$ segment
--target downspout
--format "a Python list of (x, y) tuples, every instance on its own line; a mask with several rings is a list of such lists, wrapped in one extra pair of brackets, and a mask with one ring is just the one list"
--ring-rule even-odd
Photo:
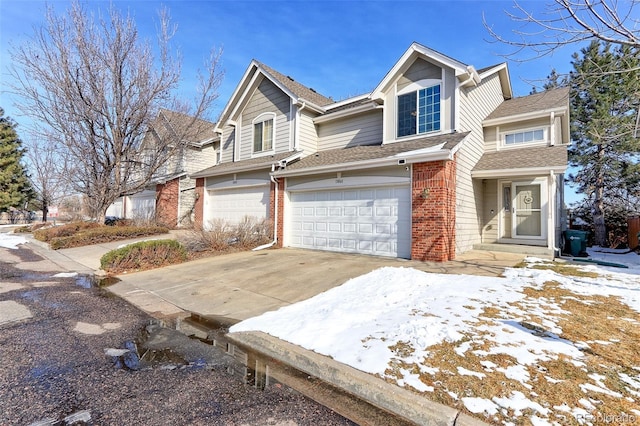
[[(265, 249), (274, 246), (277, 242), (278, 234), (277, 236), (278, 224), (278, 180), (274, 176), (270, 176), (271, 182), (273, 182), (275, 186), (275, 195), (274, 200), (275, 204), (274, 209), (274, 237), (272, 242), (257, 247), (251, 250), (253, 251), (257, 251)], [(275, 163), (272, 166), (272, 172), (275, 171)]]

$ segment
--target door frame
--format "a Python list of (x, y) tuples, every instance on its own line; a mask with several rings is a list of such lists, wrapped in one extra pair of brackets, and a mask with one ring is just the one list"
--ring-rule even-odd
[[(504, 179), (498, 180), (498, 200), (499, 206), (498, 237), (498, 242), (516, 244), (521, 244), (544, 245), (548, 238), (548, 214), (549, 210), (548, 181), (547, 177), (525, 178), (527, 177), (515, 177), (511, 179)], [(515, 234), (516, 224), (514, 209), (516, 193), (515, 188), (518, 185), (533, 185), (531, 184), (539, 185), (541, 201), (540, 210), (541, 236), (519, 236)], [(505, 237), (505, 216), (504, 187), (509, 184), (510, 190), (511, 200), (509, 200), (509, 206), (511, 210), (511, 233), (510, 237)]]

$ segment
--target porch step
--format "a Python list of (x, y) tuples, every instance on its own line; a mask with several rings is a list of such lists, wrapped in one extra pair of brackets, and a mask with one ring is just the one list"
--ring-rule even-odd
[(523, 254), (525, 255), (550, 259), (554, 259), (554, 251), (546, 247), (511, 244), (484, 243), (480, 244), (474, 244), (473, 249), (478, 250), (502, 252)]

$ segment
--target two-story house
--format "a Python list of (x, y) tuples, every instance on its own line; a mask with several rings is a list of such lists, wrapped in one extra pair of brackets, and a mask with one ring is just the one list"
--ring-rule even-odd
[(214, 123), (201, 119), (196, 119), (183, 113), (162, 109), (146, 133), (142, 145), (146, 149), (153, 150), (158, 148), (158, 141), (169, 141), (181, 139), (180, 148), (155, 171), (154, 178), (144, 190), (118, 198), (107, 210), (107, 216), (135, 219), (149, 219), (170, 227), (192, 226), (195, 216), (195, 203), (196, 199), (195, 180), (189, 177), (189, 174), (218, 163), (217, 152), (214, 148)]
[(456, 254), (487, 243), (543, 247), (550, 254), (556, 251), (563, 222), (563, 174), (567, 166), (568, 122), (568, 92), (564, 89), (513, 99), (507, 64), (501, 64), (480, 70), (414, 42), (371, 93), (336, 102), (257, 61), (252, 61), (223, 111), (215, 129), (214, 148), (219, 154), (219, 164), (188, 175), (196, 180), (196, 222), (205, 226), (215, 219), (237, 221), (245, 215), (269, 218), (274, 221), (274, 243), (282, 246), (439, 261), (452, 260)]

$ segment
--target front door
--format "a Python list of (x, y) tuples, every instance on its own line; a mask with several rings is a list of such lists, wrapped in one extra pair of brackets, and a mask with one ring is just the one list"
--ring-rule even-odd
[(512, 197), (512, 214), (511, 220), (512, 238), (537, 239), (543, 239), (546, 235), (545, 217), (544, 213), (546, 204), (545, 199), (546, 193), (545, 188), (542, 182), (529, 181), (527, 182), (513, 182), (511, 191)]

